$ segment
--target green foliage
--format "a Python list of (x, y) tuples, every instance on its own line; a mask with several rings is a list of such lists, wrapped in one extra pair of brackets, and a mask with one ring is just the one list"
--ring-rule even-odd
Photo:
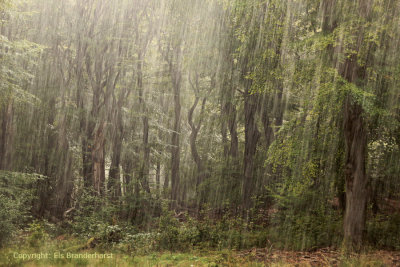
[(158, 241), (159, 248), (161, 249), (172, 250), (172, 251), (180, 248), (180, 245), (178, 241), (179, 233), (179, 228), (180, 224), (178, 220), (173, 216), (173, 212), (169, 210), (168, 209), (166, 205), (164, 205), (163, 208), (163, 212), (159, 220), (159, 229), (160, 233)]
[(20, 205), (8, 197), (7, 197), (0, 193), (0, 246), (3, 246), (5, 243), (11, 236), (16, 229), (17, 219), (21, 216), (19, 210), (25, 210)]
[(115, 206), (116, 211), (120, 214), (125, 214), (127, 219), (135, 225), (141, 228), (145, 228), (154, 223), (154, 215), (160, 214), (160, 203), (158, 199), (153, 198), (151, 194), (147, 193), (145, 190), (141, 190), (138, 194), (131, 193), (127, 193), (124, 197), (120, 198), (122, 203), (118, 206)]
[(45, 239), (47, 235), (44, 228), (42, 224), (38, 222), (34, 222), (30, 224), (29, 223), (29, 228), (27, 230), (30, 234), (27, 240), (29, 245), (32, 247), (37, 248), (41, 247), (41, 246)]
[(367, 234), (366, 238), (370, 244), (372, 246), (386, 249), (395, 250), (400, 250), (400, 237), (399, 239), (400, 231), (400, 216), (399, 212), (394, 214), (386, 215), (379, 215), (372, 217), (367, 223)]
[(43, 47), (35, 43), (26, 40), (16, 41), (10, 41), (6, 36), (0, 35), (0, 40), (1, 44), (0, 51), (0, 62), (4, 67), (0, 68), (0, 109), (8, 99), (14, 99), (18, 103), (36, 104), (40, 102), (39, 98), (26, 90), (25, 89), (27, 84), (31, 83), (34, 77), (32, 73)]
[[(272, 168), (273, 173), (280, 174), (281, 179), (266, 187), (269, 196), (275, 204), (270, 218), (271, 224), (269, 231), (271, 242), (280, 248), (302, 250), (307, 250), (325, 246), (335, 246), (340, 244), (341, 236), (341, 214), (330, 207), (330, 202), (334, 197), (332, 182), (327, 179), (330, 169), (323, 169), (325, 157), (320, 155), (330, 154), (329, 147), (321, 147), (316, 143), (308, 141), (312, 132), (314, 119), (306, 120), (306, 125), (310, 125), (308, 129), (296, 120), (289, 122), (281, 129), (277, 138), (270, 148), (266, 164)], [(330, 127), (319, 126), (320, 134), (325, 134), (324, 138), (336, 138), (330, 134)], [(310, 114), (311, 118), (323, 114), (319, 109), (315, 109), (315, 113)], [(304, 147), (313, 146), (315, 147), (304, 154)]]
[(304, 209), (304, 205), (309, 204), (301, 201), (314, 201), (311, 199), (306, 200), (302, 199), (296, 199), (290, 204), (298, 203), (303, 206), (301, 211), (299, 207), (286, 207), (286, 209), (281, 208), (271, 219), (272, 226), (269, 231), (270, 235), (270, 240), (276, 247), (284, 249), (303, 250), (310, 250), (322, 247), (331, 246), (339, 246), (341, 241), (341, 235), (342, 222), (340, 214), (331, 211), (327, 208), (323, 209), (313, 208)]
[(200, 219), (196, 219), (186, 216), (184, 221), (180, 222), (175, 218), (171, 212), (165, 211), (160, 218), (160, 226), (157, 238), (158, 247), (161, 249), (185, 251), (197, 248), (204, 249), (223, 249), (227, 248), (232, 249), (246, 249), (256, 247), (264, 247), (267, 243), (268, 231), (264, 229), (253, 231), (249, 230), (241, 217), (234, 217), (227, 214), (221, 219), (217, 220), (207, 216), (204, 210)]
[(0, 246), (4, 245), (6, 241), (10, 238), (14, 231), (22, 228), (30, 220), (31, 216), (30, 212), (32, 208), (32, 203), (37, 197), (36, 185), (47, 178), (41, 175), (35, 174), (21, 173), (2, 171), (0, 171), (0, 242)]
[(129, 234), (128, 232), (124, 238), (121, 243), (118, 247), (127, 252), (134, 252), (136, 256), (137, 255), (146, 255), (153, 251), (157, 250), (157, 240), (160, 240), (159, 233), (143, 233)]
[(89, 190), (83, 190), (80, 195), (78, 199), (79, 207), (76, 208), (76, 215), (70, 223), (70, 226), (73, 233), (80, 236), (89, 238), (94, 236), (99, 237), (105, 242), (107, 238), (107, 234), (111, 229), (108, 227), (113, 224), (116, 217), (116, 207), (112, 204), (102, 197), (97, 196), (96, 194)]
[(119, 243), (122, 239), (125, 234), (121, 226), (117, 225), (101, 225), (101, 226), (98, 233), (97, 234), (99, 241), (103, 243), (112, 244)]

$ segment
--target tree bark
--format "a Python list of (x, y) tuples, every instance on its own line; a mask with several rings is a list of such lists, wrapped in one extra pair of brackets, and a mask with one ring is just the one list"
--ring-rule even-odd
[(252, 195), (255, 181), (254, 176), (254, 156), (256, 152), (257, 144), (260, 137), (255, 118), (256, 117), (257, 107), (258, 100), (256, 95), (251, 95), (247, 89), (244, 102), (245, 122), (245, 142), (244, 165), (244, 171), (243, 194), (243, 212), (244, 214), (250, 209), (252, 201), (251, 200)]
[(108, 183), (108, 189), (111, 195), (111, 199), (116, 200), (121, 196), (120, 167), (121, 155), (123, 135), (123, 128), (122, 111), (121, 109), (122, 105), (121, 101), (124, 96), (121, 92), (121, 96), (118, 102), (116, 103), (114, 120), (115, 122), (114, 128), (115, 130), (113, 134), (114, 135), (113, 142), (113, 149), (110, 169)]
[[(368, 183), (368, 178), (366, 174), (367, 140), (367, 131), (363, 117), (364, 113), (362, 106), (353, 99), (350, 91), (345, 98), (343, 106), (343, 134), (345, 149), (344, 169), (345, 191), (346, 200), (343, 226), (344, 232), (344, 246), (349, 250), (358, 250), (361, 248), (366, 219), (366, 210), (368, 195), (367, 185)], [(363, 39), (362, 25), (358, 25), (358, 31), (354, 33), (355, 45), (353, 49), (356, 53), (346, 56), (344, 63), (338, 64), (335, 59), (335, 53), (343, 53), (343, 50), (335, 51), (332, 46), (327, 46), (327, 55), (324, 59), (328, 62), (331, 62), (333, 66), (338, 67), (338, 72), (347, 82), (362, 86), (361, 80), (365, 79), (365, 70), (366, 66), (360, 66), (357, 61), (359, 60), (358, 56)], [(338, 1), (334, 0), (325, 0), (322, 4), (322, 32), (329, 34), (337, 27), (337, 14), (334, 14), (338, 5)], [(368, 20), (370, 8), (369, 1), (359, 1), (354, 13)]]
[(142, 67), (142, 54), (140, 51), (138, 56), (137, 71), (137, 84), (139, 92), (139, 102), (140, 108), (142, 115), (143, 131), (142, 142), (142, 156), (141, 165), (139, 173), (139, 177), (141, 181), (142, 188), (148, 193), (150, 193), (149, 181), (148, 180), (149, 174), (150, 158), (149, 135), (149, 120), (147, 112), (146, 104), (144, 98), (143, 78)]
[[(179, 186), (180, 180), (180, 171), (179, 173), (180, 165), (180, 125), (181, 117), (180, 112), (181, 114), (180, 93), (180, 78), (175, 77), (175, 80), (177, 80), (174, 86), (174, 124), (171, 142), (172, 147), (171, 150), (171, 188), (172, 186), (171, 196), (172, 200), (178, 201)], [(181, 74), (175, 74), (178, 76)]]
[(11, 153), (12, 149), (11, 149), (13, 137), (13, 113), (14, 115), (13, 101), (10, 99), (5, 107), (1, 113), (2, 114), (0, 144), (0, 169), (6, 170), (10, 169), (11, 159)]
[[(368, 195), (368, 179), (365, 166), (367, 155), (367, 132), (363, 118), (364, 111), (361, 105), (354, 100), (350, 92), (348, 93), (344, 103), (344, 127), (343, 125), (345, 144), (345, 163), (344, 168), (346, 195), (346, 206), (344, 218), (344, 244), (347, 249), (354, 250), (359, 250), (362, 245), (362, 241), (366, 220), (366, 211)], [(347, 58), (340, 71), (342, 77), (350, 83), (357, 83), (359, 78), (364, 78), (365, 74), (365, 68), (358, 65), (358, 54), (354, 54)], [(356, 51), (359, 52), (363, 37), (363, 33), (360, 30), (357, 34), (357, 46)]]
[(204, 165), (202, 160), (198, 152), (197, 147), (197, 137), (201, 127), (203, 113), (205, 108), (206, 98), (203, 99), (201, 107), (200, 116), (197, 125), (194, 123), (193, 116), (195, 110), (199, 102), (200, 98), (198, 95), (199, 91), (199, 84), (198, 77), (197, 72), (195, 76), (194, 85), (189, 78), (189, 80), (194, 91), (195, 95), (195, 100), (192, 106), (188, 112), (188, 123), (191, 129), (190, 137), (189, 138), (192, 157), (197, 167), (196, 184), (196, 191), (201, 203), (201, 198), (199, 195), (200, 193), (198, 189), (204, 178)]
[(159, 198), (160, 196), (160, 184), (161, 170), (161, 166), (160, 159), (157, 159), (156, 168), (156, 176), (155, 174), (156, 182), (156, 197)]
[(94, 135), (93, 141), (92, 158), (93, 182), (94, 189), (96, 193), (100, 196), (104, 194), (105, 170), (105, 138), (104, 134), (105, 122), (104, 123), (100, 123)]
[(236, 109), (233, 103), (229, 102), (227, 103), (226, 104), (226, 112), (228, 116), (228, 127), (231, 140), (230, 151), (229, 149), (230, 154), (233, 158), (237, 158), (238, 156), (239, 151), (238, 146), (238, 137), (237, 130)]
[(365, 226), (366, 210), (368, 195), (367, 185), (368, 181), (365, 169), (365, 165), (367, 144), (367, 138), (366, 131), (363, 120), (363, 109), (357, 104), (351, 102), (353, 101), (349, 95), (345, 103), (344, 112), (345, 116), (344, 129), (344, 133), (346, 145), (345, 175), (346, 189), (346, 207), (344, 219), (344, 239), (346, 246), (350, 246), (359, 249), (362, 243), (363, 234)]
[(180, 95), (182, 75), (181, 70), (181, 49), (180, 44), (174, 49), (175, 64), (171, 59), (169, 62), (169, 66), (172, 82), (174, 102), (174, 123), (171, 141), (171, 188), (171, 199), (176, 202), (172, 204), (175, 208), (179, 201), (180, 172), (180, 141), (181, 119), (181, 108)]

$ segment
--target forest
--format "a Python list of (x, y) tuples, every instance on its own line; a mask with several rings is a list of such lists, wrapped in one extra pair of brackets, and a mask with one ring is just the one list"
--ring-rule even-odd
[(400, 266), (400, 52), (400, 0), (0, 0), (0, 266)]

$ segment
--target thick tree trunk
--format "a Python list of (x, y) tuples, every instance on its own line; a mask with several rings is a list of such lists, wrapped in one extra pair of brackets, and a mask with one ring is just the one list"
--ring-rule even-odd
[[(105, 160), (106, 128), (109, 109), (109, 100), (115, 88), (119, 76), (119, 72), (115, 72), (113, 61), (104, 59), (104, 54), (100, 54), (94, 57), (95, 61), (93, 63), (90, 55), (86, 55), (85, 61), (86, 65), (86, 72), (93, 91), (92, 102), (92, 107), (87, 124), (87, 140), (88, 146), (87, 150), (91, 152), (90, 156), (91, 164), (91, 176), (94, 190), (99, 196), (104, 195), (105, 189)], [(105, 45), (101, 53), (105, 53), (113, 50), (112, 46)]]
[[(365, 167), (367, 154), (367, 133), (365, 124), (363, 120), (364, 112), (359, 103), (358, 104), (349, 92), (345, 100), (343, 110), (343, 134), (345, 149), (345, 162), (344, 169), (345, 195), (346, 199), (344, 219), (344, 244), (347, 249), (352, 250), (354, 249), (359, 250), (362, 244), (363, 233), (365, 228), (366, 210), (368, 196), (368, 192), (367, 188), (368, 180)], [(335, 53), (338, 51), (333, 46), (328, 46), (324, 61), (329, 62), (334, 66), (337, 67), (340, 74), (347, 82), (362, 86), (362, 81), (365, 77), (365, 66), (358, 65), (360, 47), (363, 41), (363, 26), (359, 25), (358, 30), (355, 34), (356, 39), (354, 48), (355, 54), (347, 55), (344, 63), (335, 62)], [(323, 33), (329, 34), (337, 27), (338, 15), (336, 12), (338, 4), (337, 0), (324, 0), (322, 3), (322, 29)], [(354, 13), (365, 19), (369, 20), (370, 9), (372, 5), (367, 1), (358, 1), (358, 6)], [(337, 52), (344, 53), (344, 51)]]
[[(233, 158), (237, 158), (239, 153), (238, 148), (237, 120), (237, 113), (236, 108), (233, 102), (235, 95), (234, 89), (232, 85), (233, 83), (232, 79), (233, 73), (230, 73), (230, 76), (221, 78), (225, 80), (222, 86), (220, 94), (221, 102), (221, 125), (224, 147), (224, 154), (232, 156)], [(229, 131), (230, 139), (230, 146), (227, 142), (227, 133), (226, 129), (230, 130)]]
[(256, 95), (251, 95), (246, 91), (244, 106), (245, 118), (245, 142), (244, 165), (244, 171), (243, 194), (243, 215), (250, 209), (252, 201), (251, 200), (252, 195), (255, 181), (254, 176), (254, 156), (256, 152), (257, 144), (260, 137), (260, 134), (257, 128), (256, 120), (257, 104), (258, 103)]
[(54, 208), (52, 213), (58, 218), (62, 218), (63, 215), (66, 210), (71, 207), (71, 196), (74, 186), (74, 181), (70, 178), (73, 177), (72, 171), (73, 169), (72, 165), (73, 161), (71, 156), (68, 152), (68, 146), (66, 143), (65, 147), (59, 147), (64, 151), (59, 161), (62, 162), (66, 165), (63, 165), (63, 170), (60, 170), (60, 174), (56, 186), (56, 190), (54, 190), (55, 198)]
[(368, 195), (367, 185), (368, 181), (365, 168), (367, 144), (367, 139), (366, 132), (362, 116), (364, 111), (358, 104), (352, 103), (352, 98), (348, 96), (345, 103), (344, 112), (344, 132), (346, 147), (345, 172), (346, 192), (346, 206), (344, 220), (344, 241), (346, 247), (357, 250), (361, 247), (366, 217), (366, 210)]
[[(366, 174), (367, 142), (367, 131), (363, 120), (364, 112), (362, 106), (354, 100), (350, 93), (348, 93), (344, 103), (344, 122), (343, 126), (345, 145), (345, 163), (344, 167), (346, 198), (346, 206), (344, 220), (344, 244), (348, 250), (360, 250), (362, 243), (363, 233), (365, 228), (366, 218), (366, 209), (368, 197), (368, 178)], [(360, 77), (362, 81), (365, 77), (365, 66), (358, 65), (358, 54), (354, 54), (348, 57), (340, 69), (340, 73), (347, 82), (358, 84)], [(359, 30), (357, 38), (357, 44), (356, 51), (359, 51), (363, 38), (363, 33)]]
[[(237, 158), (239, 153), (238, 144), (237, 124), (236, 113), (236, 109), (233, 103), (228, 100), (224, 100), (225, 103), (223, 104), (221, 110), (222, 110), (221, 119), (222, 117), (221, 126), (221, 133), (223, 141), (224, 147), (224, 155), (234, 157), (232, 158)], [(227, 129), (229, 131), (230, 141), (230, 145), (228, 142), (227, 133)]]

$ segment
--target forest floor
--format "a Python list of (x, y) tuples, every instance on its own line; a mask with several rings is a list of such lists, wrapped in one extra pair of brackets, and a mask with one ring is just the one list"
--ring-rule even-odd
[[(113, 253), (111, 258), (104, 259), (68, 258), (67, 252), (63, 251), (61, 253), (65, 258), (55, 258), (57, 251), (51, 251), (50, 256), (46, 258), (38, 259), (30, 259), (22, 260), (17, 258), (25, 254), (33, 253), (32, 250), (22, 250), (16, 251), (10, 248), (0, 250), (0, 266), (29, 266), (33, 267), (40, 266), (125, 266), (166, 266), (170, 267), (175, 266), (185, 266), (189, 267), (200, 266), (240, 266), (249, 267), (274, 266), (278, 267), (283, 266), (299, 266), (297, 267), (319, 266), (400, 266), (400, 252), (380, 251), (372, 251), (364, 254), (343, 256), (340, 252), (329, 249), (322, 249), (311, 252), (301, 252), (291, 251), (256, 249), (240, 251), (225, 250), (219, 251), (199, 251), (195, 250), (188, 253), (158, 252), (150, 253), (146, 255), (136, 255), (118, 252)], [(110, 252), (99, 251), (91, 249), (87, 249), (77, 252), (73, 252), (77, 255), (97, 254), (106, 253), (110, 256)]]

